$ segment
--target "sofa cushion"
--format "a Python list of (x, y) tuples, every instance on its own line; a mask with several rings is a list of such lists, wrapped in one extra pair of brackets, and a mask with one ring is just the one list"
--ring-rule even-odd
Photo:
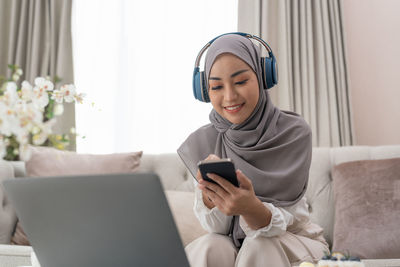
[(185, 246), (197, 238), (207, 233), (201, 226), (193, 211), (194, 199), (194, 192), (190, 192), (176, 191), (169, 190), (165, 193), (176, 224), (184, 246)]
[(362, 258), (400, 258), (400, 230), (399, 226), (400, 216), (400, 158), (392, 158), (394, 159), (374, 160), (368, 160), (349, 162), (340, 164), (334, 167), (332, 173), (335, 204), (335, 216), (333, 246), (333, 251), (349, 252), (352, 255), (358, 256)]

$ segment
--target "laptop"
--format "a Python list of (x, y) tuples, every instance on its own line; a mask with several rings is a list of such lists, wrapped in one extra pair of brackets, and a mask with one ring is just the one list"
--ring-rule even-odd
[(137, 173), (133, 174), (119, 174), (84, 176), (34, 178), (25, 179), (21, 178), (8, 180), (3, 182), (8, 197), (13, 205), (30, 242), (42, 267), (72, 266), (76, 267), (145, 266), (189, 266), (183, 246), (162, 187), (159, 177), (155, 174)]

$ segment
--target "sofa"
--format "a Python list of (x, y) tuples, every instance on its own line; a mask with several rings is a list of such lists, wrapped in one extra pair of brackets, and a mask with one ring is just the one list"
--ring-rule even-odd
[[(333, 241), (333, 230), (335, 217), (334, 200), (331, 171), (334, 166), (341, 163), (360, 160), (393, 158), (400, 157), (400, 145), (393, 145), (389, 146), (354, 146), (330, 148), (313, 148), (313, 153), (308, 187), (306, 192), (306, 196), (309, 206), (311, 220), (323, 227), (326, 240), (331, 246)], [(176, 153), (164, 154), (148, 154), (144, 153), (140, 162), (139, 172), (153, 172), (158, 174), (162, 183), (180, 234), (183, 244), (186, 245), (198, 237), (206, 233), (201, 227), (194, 215), (192, 210), (194, 185), (192, 176), (185, 167)], [(30, 255), (32, 248), (28, 246), (18, 246), (6, 244), (0, 244), (0, 266), (7, 267), (25, 265), (30, 265)], [(0, 191), (3, 204), (0, 211), (0, 225), (11, 222), (14, 226), (17, 219), (11, 208), (6, 208), (7, 201), (4, 194)], [(400, 259), (373, 259), (363, 261), (366, 266), (400, 266)], [(3, 167), (6, 163), (13, 169), (15, 177), (22, 177), (26, 176), (23, 162), (3, 162)], [(0, 177), (0, 180), (13, 179), (13, 177)], [(9, 238), (14, 228), (10, 227)]]

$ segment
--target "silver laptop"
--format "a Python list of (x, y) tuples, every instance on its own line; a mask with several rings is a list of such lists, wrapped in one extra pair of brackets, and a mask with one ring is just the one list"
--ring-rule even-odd
[(7, 180), (3, 182), (7, 195), (14, 207), (42, 267), (72, 266), (76, 267), (145, 266), (189, 266), (183, 246), (158, 176), (154, 174), (116, 174), (108, 175), (17, 179)]

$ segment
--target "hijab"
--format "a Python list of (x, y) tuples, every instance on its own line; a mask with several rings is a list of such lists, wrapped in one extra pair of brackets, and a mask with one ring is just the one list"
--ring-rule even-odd
[[(296, 113), (280, 110), (272, 104), (268, 92), (264, 87), (262, 79), (262, 73), (259, 48), (248, 38), (235, 34), (229, 34), (220, 37), (213, 42), (209, 48), (205, 60), (205, 73), (207, 82), (213, 64), (217, 57), (224, 53), (231, 53), (247, 63), (257, 75), (260, 90), (259, 97), (256, 107), (248, 118), (240, 124), (234, 124), (220, 115), (213, 109), (209, 114), (210, 124), (205, 125), (189, 135), (177, 151), (186, 166), (194, 177), (196, 177), (198, 161), (205, 159), (209, 154), (214, 154), (222, 158), (230, 158), (234, 163), (236, 169), (240, 169), (251, 181), (256, 195), (262, 202), (268, 202), (279, 207), (291, 206), (301, 199), (305, 193), (307, 186), (312, 149), (310, 128), (303, 118)], [(239, 224), (239, 216), (234, 216), (230, 232), (236, 246), (240, 247), (245, 235)]]

